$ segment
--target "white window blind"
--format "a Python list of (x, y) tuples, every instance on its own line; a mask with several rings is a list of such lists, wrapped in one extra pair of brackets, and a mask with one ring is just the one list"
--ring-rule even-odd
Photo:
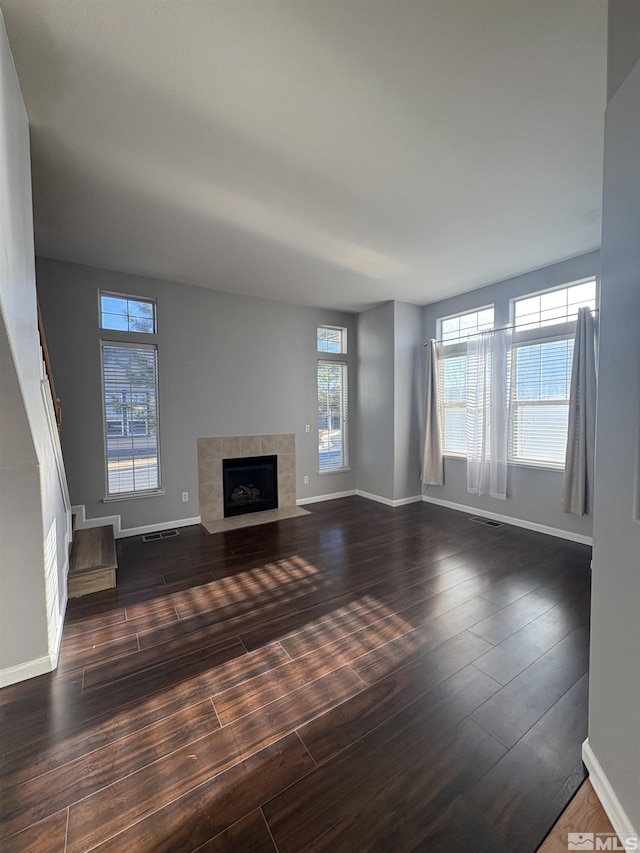
[(107, 497), (111, 496), (159, 490), (160, 486), (157, 395), (158, 385), (157, 347), (151, 345), (133, 345), (101, 342), (107, 481)]
[(464, 454), (466, 450), (466, 355), (448, 357), (440, 360), (439, 381), (439, 397), (441, 409), (441, 422), (443, 451), (451, 453), (459, 453)]
[(512, 358), (510, 456), (512, 461), (564, 468), (567, 434), (570, 385), (576, 317), (579, 307), (584, 306), (594, 310), (597, 303), (597, 285), (595, 277), (513, 301), (514, 345)]
[(492, 328), (494, 324), (494, 306), (489, 306), (481, 309), (440, 319), (438, 323), (438, 331), (440, 338), (438, 349), (439, 373), (439, 397), (443, 452), (447, 454), (465, 454), (467, 449), (467, 422), (466, 405), (467, 383), (467, 340), (470, 336)]
[(568, 406), (573, 348), (573, 338), (514, 347), (512, 356), (511, 435), (511, 460), (521, 462), (545, 463), (560, 467), (564, 465), (568, 419)]
[(347, 426), (348, 404), (348, 371), (346, 362), (320, 360), (317, 365), (319, 464), (319, 473), (342, 469), (348, 467)]

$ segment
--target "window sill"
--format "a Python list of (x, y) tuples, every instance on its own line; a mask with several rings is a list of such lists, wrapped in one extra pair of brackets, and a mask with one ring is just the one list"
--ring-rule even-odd
[(340, 467), (342, 468), (337, 468), (329, 470), (323, 471), (319, 471), (316, 473), (320, 476), (331, 474), (348, 472), (353, 469), (350, 467)]
[(114, 496), (109, 496), (102, 499), (102, 503), (108, 503), (154, 497), (166, 495), (166, 490), (154, 490), (152, 491), (134, 493), (123, 493), (122, 495)]

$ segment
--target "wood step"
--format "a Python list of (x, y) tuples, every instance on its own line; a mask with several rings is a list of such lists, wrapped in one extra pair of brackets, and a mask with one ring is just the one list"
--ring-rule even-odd
[(114, 532), (112, 524), (99, 527), (83, 529), (74, 531), (68, 579), (68, 597), (73, 598), (115, 587), (117, 563)]

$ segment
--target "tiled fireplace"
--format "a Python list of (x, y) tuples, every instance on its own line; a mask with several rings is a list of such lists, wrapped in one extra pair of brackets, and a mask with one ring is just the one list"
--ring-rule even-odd
[(223, 459), (231, 459), (272, 455), (277, 455), (277, 479), (278, 507), (283, 508), (294, 508), (296, 504), (295, 434), (273, 434), (271, 435), (231, 436), (198, 438), (198, 467), (200, 514), (203, 523), (223, 520), (224, 516), (223, 495)]

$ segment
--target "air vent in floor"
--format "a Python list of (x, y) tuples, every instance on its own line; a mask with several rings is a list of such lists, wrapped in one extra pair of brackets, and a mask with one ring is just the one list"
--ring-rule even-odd
[(494, 528), (500, 528), (504, 526), (504, 524), (500, 522), (493, 520), (481, 517), (476, 516), (471, 518), (468, 520)]
[(172, 530), (162, 531), (145, 534), (141, 537), (143, 542), (148, 542), (155, 541), (163, 539), (170, 538), (180, 535), (178, 530)]

